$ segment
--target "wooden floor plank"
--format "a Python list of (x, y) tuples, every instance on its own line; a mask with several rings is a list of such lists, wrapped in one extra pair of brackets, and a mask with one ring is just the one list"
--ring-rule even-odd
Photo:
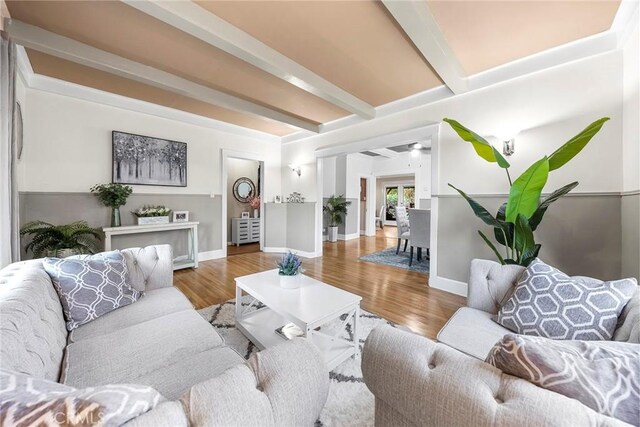
[[(465, 305), (465, 298), (428, 287), (427, 275), (394, 267), (359, 261), (359, 257), (395, 245), (395, 228), (386, 227), (384, 231), (379, 230), (376, 236), (332, 243), (324, 242), (323, 257), (303, 260), (305, 274), (363, 297), (362, 308), (399, 324), (405, 325), (415, 332), (434, 339), (437, 333), (456, 310)], [(182, 290), (198, 309), (229, 300), (235, 296), (235, 277), (258, 272), (273, 268), (280, 255), (259, 252), (234, 255), (224, 259), (201, 262), (198, 269), (177, 270), (174, 275), (175, 285)]]

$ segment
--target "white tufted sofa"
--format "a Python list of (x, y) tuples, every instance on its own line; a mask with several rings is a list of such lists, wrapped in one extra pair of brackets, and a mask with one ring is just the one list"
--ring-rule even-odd
[[(375, 422), (378, 427), (429, 426), (459, 426), (463, 425), (486, 426), (609, 426), (628, 425), (618, 420), (599, 414), (577, 401), (556, 393), (542, 389), (527, 381), (507, 375), (483, 361), (491, 348), (503, 335), (510, 332), (491, 320), (501, 303), (505, 302), (523, 267), (501, 265), (492, 261), (473, 260), (471, 266), (467, 307), (459, 309), (440, 332), (437, 343), (423, 337), (386, 326), (375, 330), (366, 339), (363, 351), (362, 366), (365, 383), (375, 396)], [(640, 338), (640, 290), (634, 296), (624, 309), (614, 336), (614, 340), (639, 343)]]
[(317, 418), (327, 398), (329, 380), (327, 370), (318, 351), (304, 340), (293, 341), (259, 353), (248, 362), (225, 344), (214, 328), (197, 313), (184, 295), (173, 286), (172, 252), (169, 244), (123, 250), (128, 266), (133, 287), (146, 293), (134, 304), (118, 309), (67, 333), (60, 301), (40, 259), (15, 263), (0, 270), (0, 368), (62, 383), (78, 388), (117, 383), (142, 384), (152, 386), (167, 399), (155, 409), (127, 423), (135, 426), (244, 425), (311, 425)]

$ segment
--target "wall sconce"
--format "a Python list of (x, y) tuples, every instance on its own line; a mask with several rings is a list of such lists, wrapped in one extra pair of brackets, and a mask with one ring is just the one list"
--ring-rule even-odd
[(506, 156), (510, 156), (514, 154), (515, 150), (515, 140), (516, 139), (512, 138), (511, 139), (503, 141), (503, 154)]
[(301, 167), (297, 165), (289, 164), (288, 167), (300, 177), (301, 175)]

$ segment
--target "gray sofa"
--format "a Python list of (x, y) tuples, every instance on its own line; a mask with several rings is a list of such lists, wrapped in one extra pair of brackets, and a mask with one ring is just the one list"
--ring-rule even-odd
[[(389, 327), (378, 328), (368, 336), (363, 349), (362, 366), (365, 383), (375, 396), (376, 426), (457, 426), (471, 423), (475, 426), (564, 426), (568, 425), (601, 426), (628, 425), (620, 421), (600, 414), (574, 400), (553, 392), (542, 389), (527, 381), (507, 375), (483, 361), (494, 344), (509, 331), (491, 320), (498, 308), (509, 296), (518, 276), (524, 268), (517, 266), (503, 266), (492, 261), (474, 260), (471, 265), (467, 306), (458, 310), (438, 334), (438, 343), (417, 335)], [(624, 309), (613, 340), (640, 343), (640, 289)]]
[(326, 401), (329, 383), (328, 372), (317, 349), (303, 340), (293, 341), (259, 353), (247, 362), (223, 342), (213, 327), (198, 314), (185, 296), (173, 286), (172, 253), (169, 245), (123, 250), (133, 287), (146, 293), (134, 304), (118, 309), (67, 333), (61, 305), (53, 285), (40, 260), (18, 262), (0, 270), (0, 367), (32, 376), (60, 382), (78, 388), (118, 383), (151, 385), (167, 399), (153, 410), (127, 423), (136, 426), (234, 425), (313, 425)]

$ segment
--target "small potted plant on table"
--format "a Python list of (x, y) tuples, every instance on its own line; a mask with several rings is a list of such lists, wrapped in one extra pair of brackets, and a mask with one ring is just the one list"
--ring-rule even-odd
[(92, 187), (90, 191), (95, 194), (104, 205), (112, 208), (111, 227), (119, 227), (121, 224), (120, 210), (118, 209), (125, 204), (129, 195), (132, 193), (132, 187), (116, 183), (111, 183), (109, 184), (99, 184)]
[(338, 196), (332, 195), (327, 201), (326, 205), (323, 208), (323, 212), (328, 215), (329, 224), (328, 227), (328, 242), (337, 242), (338, 225), (343, 223), (348, 211), (347, 207), (352, 203), (346, 200), (342, 195)]
[(287, 252), (277, 264), (280, 278), (280, 287), (288, 289), (295, 289), (299, 287), (303, 271), (301, 258), (291, 252)]
[(161, 224), (165, 224), (169, 223), (169, 215), (171, 210), (165, 207), (160, 205), (156, 206), (149, 206), (145, 205), (137, 210), (132, 212), (137, 218), (138, 225)]

